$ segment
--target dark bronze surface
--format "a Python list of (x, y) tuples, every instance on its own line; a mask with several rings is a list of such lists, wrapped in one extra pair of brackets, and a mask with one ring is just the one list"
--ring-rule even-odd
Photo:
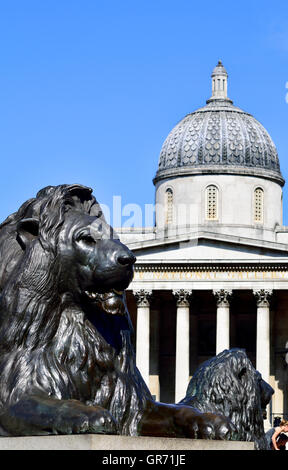
[(234, 440), (255, 442), (255, 449), (268, 449), (264, 431), (263, 419), (266, 415), (266, 406), (270, 401), (274, 391), (270, 385), (262, 379), (261, 374), (254, 368), (244, 349), (236, 349), (225, 350), (216, 356), (202, 364), (194, 374), (189, 384), (186, 396), (180, 403), (195, 407), (202, 412), (218, 413), (223, 414), (230, 418), (236, 429), (234, 436)]
[(135, 355), (131, 342), (132, 328), (125, 300), (125, 291), (132, 279), (135, 256), (119, 240), (105, 220), (90, 188), (79, 185), (63, 185), (42, 189), (35, 198), (26, 202), (0, 226), (0, 292), (0, 435), (7, 436), (81, 433), (100, 433), (132, 435), (176, 436), (206, 438), (232, 438), (234, 427), (229, 419), (213, 412), (206, 413), (185, 404), (171, 405), (154, 402), (136, 366)]

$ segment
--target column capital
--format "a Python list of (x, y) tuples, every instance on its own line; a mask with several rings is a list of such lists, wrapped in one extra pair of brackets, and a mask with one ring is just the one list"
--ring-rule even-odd
[(180, 289), (176, 290), (172, 290), (172, 292), (176, 299), (177, 305), (177, 307), (189, 307), (192, 294), (192, 290)]
[(133, 290), (133, 294), (136, 300), (137, 307), (148, 307), (150, 306), (150, 302), (152, 295), (152, 290), (142, 289), (138, 289), (140, 290)]
[(270, 305), (270, 300), (272, 296), (273, 292), (273, 290), (271, 289), (255, 289), (254, 288), (253, 293), (256, 298), (258, 308), (259, 307), (269, 307)]
[(229, 307), (229, 302), (232, 295), (232, 290), (220, 289), (218, 290), (213, 290), (213, 293), (216, 298), (217, 306), (220, 307)]

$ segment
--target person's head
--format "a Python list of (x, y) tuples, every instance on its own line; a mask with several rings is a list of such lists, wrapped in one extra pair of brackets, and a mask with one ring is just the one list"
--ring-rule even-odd
[(279, 426), (281, 427), (284, 432), (288, 432), (288, 420), (286, 420), (282, 419)]

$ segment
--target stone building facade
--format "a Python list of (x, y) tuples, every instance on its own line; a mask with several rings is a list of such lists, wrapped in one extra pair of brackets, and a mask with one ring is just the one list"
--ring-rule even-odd
[(275, 390), (270, 409), (270, 418), (288, 413), (286, 349), (288, 345), (288, 229), (282, 225), (282, 191), (284, 180), (281, 174), (277, 150), (268, 132), (252, 115), (233, 105), (227, 94), (227, 73), (220, 60), (212, 74), (212, 95), (205, 106), (189, 114), (174, 127), (163, 144), (159, 160), (158, 170), (154, 178), (156, 218), (155, 227), (118, 229), (119, 237), (137, 256), (134, 279), (127, 293), (127, 300), (134, 325), (137, 363), (155, 399), (173, 403), (184, 397), (189, 379), (195, 369), (201, 362), (227, 348), (236, 347), (245, 348), (254, 365)]

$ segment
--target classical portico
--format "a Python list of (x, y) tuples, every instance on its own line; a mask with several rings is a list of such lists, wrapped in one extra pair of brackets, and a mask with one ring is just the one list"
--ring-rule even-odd
[(244, 348), (254, 365), (275, 390), (269, 412), (270, 422), (275, 414), (288, 417), (287, 347), (288, 343), (288, 228), (282, 225), (282, 188), (284, 184), (276, 148), (268, 132), (252, 115), (235, 106), (228, 96), (227, 87), (228, 74), (220, 60), (212, 74), (212, 95), (203, 107), (187, 115), (171, 130), (161, 149), (157, 171), (153, 180), (155, 187), (155, 226), (126, 229), (117, 229), (121, 239), (136, 255), (135, 275), (127, 293), (127, 300), (136, 334), (135, 342), (137, 363), (152, 393), (159, 401), (176, 402), (184, 397), (189, 379), (199, 364), (227, 348)]
[[(249, 347), (248, 355), (265, 380), (273, 385), (275, 380), (273, 370), (279, 358), (274, 352), (272, 368), (270, 353), (278, 339), (275, 335), (275, 329), (270, 326), (282, 315), (275, 310), (275, 306), (281, 298), (281, 303), (288, 301), (288, 271), (281, 265), (256, 265), (239, 266), (216, 265), (208, 267), (184, 263), (173, 264), (139, 263), (136, 267), (132, 288), (127, 293), (129, 308), (133, 313), (133, 302), (136, 306), (134, 321), (136, 325), (136, 344), (137, 364), (153, 394), (161, 400), (160, 386), (161, 378), (158, 370), (158, 381), (152, 379), (150, 384), (149, 365), (153, 359), (150, 346), (151, 328), (156, 309), (168, 318), (174, 308), (176, 315), (174, 337), (175, 335), (175, 351), (174, 389), (170, 396), (172, 401), (177, 402), (183, 398), (190, 378), (198, 364), (209, 357), (209, 352), (213, 355), (231, 347)], [(200, 339), (201, 329), (197, 328), (197, 322), (202, 321), (198, 303), (195, 301), (199, 293), (214, 300), (214, 305), (210, 301), (209, 308), (213, 305), (213, 311), (209, 311), (214, 318), (213, 332), (215, 336), (214, 351), (207, 351), (207, 355), (197, 347), (197, 342), (205, 340), (205, 326)], [(250, 311), (247, 325), (236, 322), (240, 303), (245, 316), (245, 304), (240, 300), (250, 296), (250, 303), (254, 309), (254, 317)], [(165, 292), (170, 293), (171, 310), (161, 312), (161, 298), (164, 298)], [(250, 334), (245, 328), (255, 329), (254, 341), (247, 341), (242, 344), (240, 338)], [(276, 397), (273, 413), (281, 412)], [(191, 351), (197, 356), (192, 365), (191, 361)], [(286, 345), (279, 341), (278, 350)], [(158, 334), (160, 329), (166, 327), (158, 324)], [(157, 307), (153, 307), (153, 302), (157, 299)], [(233, 298), (237, 305), (236, 310), (233, 304)], [(274, 301), (273, 310), (271, 315), (271, 305)], [(237, 331), (241, 327), (241, 332)]]

